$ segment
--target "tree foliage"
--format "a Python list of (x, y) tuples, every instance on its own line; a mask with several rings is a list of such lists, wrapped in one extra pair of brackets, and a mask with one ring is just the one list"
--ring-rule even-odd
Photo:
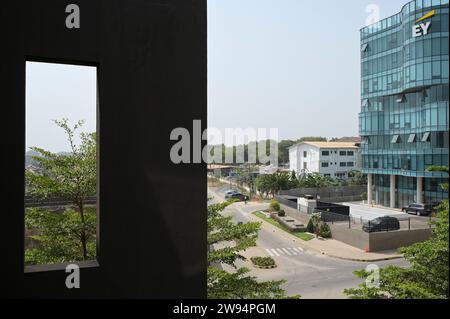
[[(263, 140), (258, 142), (252, 142), (248, 143), (248, 144), (230, 147), (226, 147), (225, 145), (217, 145), (212, 147), (211, 154), (214, 154), (214, 147), (220, 147), (222, 152), (222, 162), (228, 164), (237, 164), (236, 159), (237, 149), (239, 148), (244, 149), (244, 159), (248, 161), (248, 154), (249, 149), (255, 149), (258, 151), (259, 147), (265, 147), (267, 155), (270, 151), (270, 140)], [(289, 162), (289, 148), (294, 145), (303, 142), (308, 141), (312, 142), (317, 141), (325, 142), (328, 140), (323, 137), (304, 137), (297, 140), (283, 140), (278, 143), (278, 163), (284, 164)], [(233, 155), (233, 161), (230, 162), (226, 160), (225, 156), (226, 152)], [(259, 162), (256, 164), (260, 164)]]
[[(446, 199), (437, 209), (437, 220), (432, 222), (434, 226), (432, 236), (429, 240), (399, 249), (404, 254), (404, 258), (410, 263), (410, 267), (406, 268), (394, 266), (389, 266), (380, 270), (380, 275), (379, 286), (368, 285), (365, 283), (360, 284), (358, 288), (346, 289), (344, 292), (352, 298), (363, 299), (383, 299), (387, 298), (398, 299), (448, 299), (449, 295), (449, 203)], [(360, 278), (365, 279), (369, 277), (370, 273), (362, 270), (354, 273)], [(448, 168), (433, 168), (428, 169), (434, 171), (448, 172)], [(445, 189), (448, 189), (448, 184), (441, 186)]]
[[(41, 244), (28, 253), (30, 257), (29, 262), (40, 260), (44, 263), (49, 263), (55, 260), (67, 259), (76, 260), (86, 260), (92, 258), (92, 250), (88, 246), (93, 246), (95, 235), (95, 214), (92, 209), (86, 209), (86, 200), (96, 194), (96, 133), (79, 133), (80, 145), (76, 144), (74, 138), (76, 132), (83, 124), (83, 120), (70, 127), (67, 118), (55, 122), (65, 133), (71, 152), (67, 153), (54, 153), (38, 147), (34, 147), (30, 149), (37, 154), (32, 157), (41, 169), (37, 172), (29, 171), (25, 172), (27, 194), (38, 200), (43, 201), (50, 199), (63, 199), (69, 201), (74, 208), (69, 210), (62, 214), (53, 213), (49, 212), (45, 213), (41, 210), (29, 210), (26, 217), (29, 226), (39, 231), (37, 237)], [(79, 247), (79, 255), (75, 255), (74, 248), (68, 250), (69, 240), (74, 247)], [(66, 247), (67, 255), (63, 256), (61, 247)], [(56, 231), (58, 227), (64, 227), (60, 232)], [(53, 258), (50, 252), (58, 252)], [(42, 258), (30, 258), (33, 256), (42, 256)]]
[(54, 213), (38, 208), (32, 208), (27, 210), (25, 222), (27, 229), (32, 229), (37, 234), (30, 237), (39, 243), (38, 248), (27, 249), (25, 252), (26, 265), (48, 264), (70, 262), (83, 260), (82, 247), (81, 240), (84, 233), (86, 237), (87, 259), (94, 259), (96, 255), (95, 239), (96, 227), (96, 214), (94, 208), (87, 208), (85, 212), (85, 222), (81, 224), (80, 214), (72, 209), (68, 209), (61, 213)]
[[(284, 290), (280, 287), (285, 281), (273, 281), (261, 282), (252, 276), (248, 276), (249, 269), (245, 268), (238, 268), (235, 264), (237, 260), (245, 260), (241, 253), (250, 247), (255, 246), (258, 232), (260, 228), (261, 223), (251, 223), (237, 224), (232, 221), (231, 217), (224, 217), (219, 213), (231, 203), (212, 204), (208, 208), (208, 219), (207, 223), (208, 233), (207, 239), (208, 243), (208, 276), (207, 280), (208, 298), (213, 299), (259, 299), (286, 298)], [(225, 264), (231, 266), (237, 270), (234, 273), (219, 269), (218, 264)]]
[(292, 188), (293, 185), (291, 181), (291, 176), (286, 172), (278, 172), (273, 174), (261, 175), (256, 178), (256, 186), (258, 191), (266, 198), (269, 194), (273, 197), (277, 194), (282, 190), (286, 190)]
[(334, 180), (329, 177), (327, 177), (317, 172), (306, 174), (305, 174), (301, 176), (298, 180), (298, 183), (297, 188), (319, 188), (335, 186), (336, 184)]
[(269, 207), (272, 212), (277, 212), (281, 210), (280, 205), (278, 201), (274, 199), (273, 199), (270, 204)]

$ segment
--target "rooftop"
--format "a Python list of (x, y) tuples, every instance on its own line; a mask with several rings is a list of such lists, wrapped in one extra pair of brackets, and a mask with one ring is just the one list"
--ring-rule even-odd
[(303, 142), (292, 146), (294, 147), (299, 145), (306, 144), (317, 147), (317, 148), (326, 149), (332, 149), (347, 148), (358, 149), (358, 145), (357, 147), (354, 142)]

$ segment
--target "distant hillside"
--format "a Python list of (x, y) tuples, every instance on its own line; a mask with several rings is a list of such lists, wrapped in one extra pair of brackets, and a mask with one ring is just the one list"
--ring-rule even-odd
[(338, 138), (330, 140), (333, 142), (341, 142), (356, 143), (360, 143), (361, 141), (360, 137), (341, 137), (343, 138)]
[[(39, 166), (37, 162), (33, 158), (33, 156), (37, 156), (41, 155), (37, 152), (30, 150), (25, 153), (25, 166), (31, 165), (35, 166)], [(60, 152), (57, 154), (64, 155), (69, 155), (72, 153), (68, 152)]]
[(31, 157), (36, 156), (40, 154), (34, 151), (31, 150), (25, 153), (25, 166), (32, 165), (37, 166), (38, 163)]

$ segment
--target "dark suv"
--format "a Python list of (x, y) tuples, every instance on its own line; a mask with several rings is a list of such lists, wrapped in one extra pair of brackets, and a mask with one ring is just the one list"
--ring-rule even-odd
[(402, 208), (402, 212), (404, 212), (410, 214), (414, 214), (418, 216), (427, 216), (431, 215), (434, 211), (433, 205), (429, 204), (421, 204), (416, 203), (412, 204), (408, 205), (410, 206), (404, 207)]
[(392, 231), (399, 230), (400, 228), (400, 223), (398, 219), (393, 217), (388, 216), (384, 216), (372, 220), (364, 222), (362, 227), (363, 231), (370, 233), (375, 232)]
[(249, 197), (240, 193), (236, 193), (238, 192), (234, 193), (230, 195), (229, 195), (228, 199), (231, 200), (245, 201), (249, 200)]

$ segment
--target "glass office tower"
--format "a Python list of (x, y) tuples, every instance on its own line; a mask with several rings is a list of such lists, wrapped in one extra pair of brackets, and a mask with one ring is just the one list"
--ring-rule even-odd
[(447, 193), (440, 188), (440, 184), (448, 180), (447, 174), (427, 171), (430, 166), (448, 166), (449, 144), (449, 11), (448, 0), (416, 0), (406, 4), (398, 14), (361, 29), (361, 113), (359, 114), (363, 173), (368, 174), (368, 200), (384, 206), (401, 207), (415, 202), (426, 203), (433, 203), (448, 197)]

